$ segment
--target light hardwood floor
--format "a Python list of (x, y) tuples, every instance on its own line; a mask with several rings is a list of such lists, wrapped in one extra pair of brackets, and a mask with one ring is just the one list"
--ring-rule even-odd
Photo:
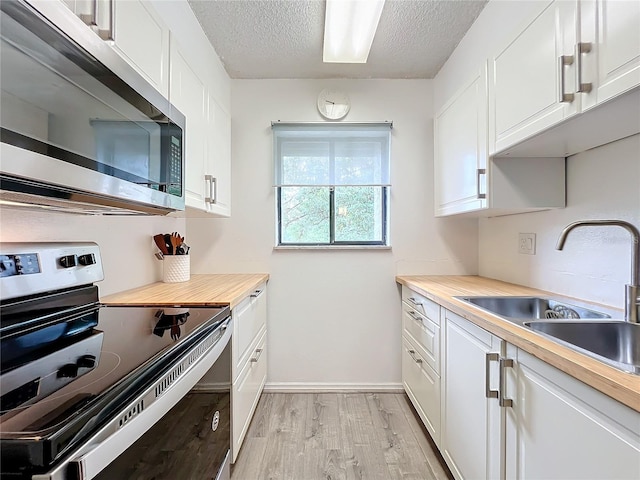
[(404, 394), (344, 393), (320, 394), (263, 394), (232, 472), (232, 480), (441, 480), (451, 478), (449, 472), (442, 467), (438, 457)]

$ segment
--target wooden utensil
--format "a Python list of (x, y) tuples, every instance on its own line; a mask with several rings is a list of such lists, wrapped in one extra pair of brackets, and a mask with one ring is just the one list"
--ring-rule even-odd
[(153, 236), (153, 238), (156, 245), (162, 253), (164, 255), (165, 255), (169, 254), (165, 240), (165, 238), (164, 234), (158, 234)]
[(164, 234), (164, 240), (166, 247), (168, 256), (169, 255), (173, 255), (174, 251), (171, 238), (172, 238), (170, 234)]

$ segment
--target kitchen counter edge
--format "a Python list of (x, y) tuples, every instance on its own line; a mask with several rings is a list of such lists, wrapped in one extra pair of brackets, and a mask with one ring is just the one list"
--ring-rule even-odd
[(635, 410), (640, 412), (640, 376), (620, 371), (602, 362), (559, 344), (530, 330), (510, 322), (490, 313), (477, 309), (454, 297), (463, 296), (499, 295), (568, 297), (537, 289), (477, 276), (425, 276), (401, 275), (396, 277), (396, 282), (424, 296), (497, 336)]
[(270, 274), (260, 273), (254, 274), (197, 274), (191, 275), (190, 281), (173, 283), (158, 282), (102, 297), (99, 301), (106, 305), (129, 306), (176, 306), (228, 306), (232, 309), (262, 284), (268, 281)]

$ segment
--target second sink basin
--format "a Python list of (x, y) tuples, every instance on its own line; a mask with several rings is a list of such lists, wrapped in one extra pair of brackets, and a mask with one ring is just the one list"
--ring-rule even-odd
[(535, 331), (549, 336), (583, 350), (588, 354), (592, 354), (601, 360), (625, 371), (640, 375), (640, 325), (622, 321), (573, 321), (536, 321), (524, 322), (525, 326)]
[(537, 297), (515, 296), (484, 296), (480, 297), (456, 297), (481, 308), (495, 314), (512, 319), (534, 319), (557, 318), (571, 318), (575, 319), (579, 318), (598, 319), (610, 318), (609, 315), (582, 307), (546, 298)]

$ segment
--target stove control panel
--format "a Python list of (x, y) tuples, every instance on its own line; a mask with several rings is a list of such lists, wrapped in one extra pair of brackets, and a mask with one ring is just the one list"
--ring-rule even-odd
[(69, 242), (67, 243), (0, 243), (0, 300), (5, 300), (77, 286), (91, 284), (103, 280), (104, 276), (98, 244), (86, 242)]
[(23, 275), (40, 273), (40, 266), (37, 254), (35, 253), (25, 253), (27, 254), (0, 255), (0, 277), (7, 277), (17, 275)]

